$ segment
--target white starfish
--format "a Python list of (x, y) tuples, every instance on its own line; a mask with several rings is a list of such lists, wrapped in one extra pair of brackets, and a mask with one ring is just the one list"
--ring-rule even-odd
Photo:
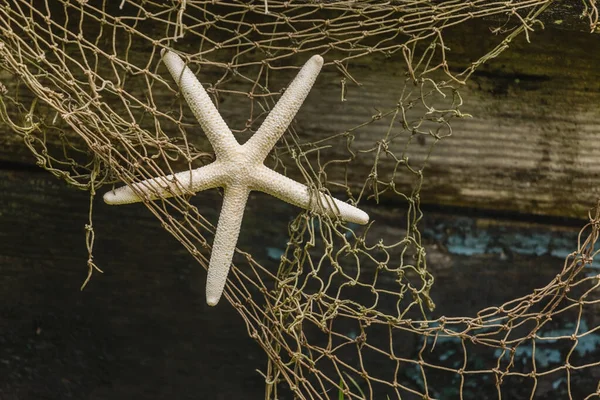
[(304, 101), (316, 79), (323, 64), (323, 58), (317, 54), (308, 60), (255, 134), (243, 146), (238, 143), (200, 83), (178, 55), (172, 52), (163, 50), (161, 56), (172, 76), (178, 82), (181, 92), (211, 143), (217, 159), (212, 163), (194, 170), (146, 180), (108, 192), (104, 196), (105, 203), (118, 205), (170, 197), (217, 187), (224, 187), (224, 200), (216, 232), (209, 264), (206, 293), (207, 303), (212, 306), (217, 304), (222, 294), (239, 234), (246, 202), (251, 190), (258, 190), (300, 207), (318, 212), (322, 211), (350, 222), (366, 224), (370, 217), (358, 208), (324, 194), (313, 194), (308, 187), (274, 171), (265, 166), (263, 162), (274, 145), (286, 130)]

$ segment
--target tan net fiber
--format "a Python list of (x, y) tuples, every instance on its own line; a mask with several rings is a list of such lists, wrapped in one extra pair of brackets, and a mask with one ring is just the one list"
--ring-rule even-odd
[[(289, 225), (285, 251), (271, 254), (278, 262), (260, 259), (252, 248), (239, 246), (224, 297), (238, 310), (252, 336), (268, 355), (268, 366), (257, 366), (266, 379), (265, 398), (337, 399), (528, 398), (592, 398), (600, 396), (600, 358), (594, 344), (600, 343), (598, 311), (599, 277), (592, 268), (600, 227), (600, 207), (590, 213), (588, 225), (581, 231), (578, 246), (552, 281), (525, 296), (480, 311), (476, 316), (428, 319), (434, 305), (429, 294), (435, 279), (428, 270), (419, 224), (422, 217), (419, 195), (428, 159), (452, 133), (453, 119), (469, 117), (461, 111), (460, 87), (481, 64), (507, 50), (515, 37), (543, 28), (540, 17), (569, 3), (548, 0), (468, 1), (447, 0), (351, 1), (179, 1), (5, 0), (0, 1), (0, 63), (2, 78), (0, 113), (4, 122), (21, 138), (43, 168), (70, 185), (90, 192), (90, 221), (87, 227), (90, 277), (97, 268), (92, 257), (94, 237), (91, 206), (95, 195), (117, 186), (199, 167), (212, 161), (212, 149), (159, 57), (161, 49), (171, 49), (183, 58), (206, 89), (241, 144), (251, 137), (302, 64), (315, 53), (324, 56), (325, 66), (295, 122), (264, 163), (316, 190), (328, 192), (376, 214), (380, 200), (401, 209), (403, 225), (391, 234), (380, 229), (376, 220), (365, 228), (302, 211)], [(196, 199), (206, 194), (187, 195), (144, 204), (204, 268), (207, 264), (215, 228)], [(453, 68), (452, 46), (460, 40), (450, 34), (457, 25), (478, 20), (486, 21), (496, 42), (465, 68)], [(403, 60), (404, 71), (388, 71), (396, 97), (390, 101), (363, 95), (359, 88), (370, 81), (357, 79), (358, 69), (368, 64), (376, 71), (388, 58)], [(596, 0), (578, 1), (587, 28), (598, 29)], [(319, 109), (319, 98), (334, 93), (340, 100), (329, 109)], [(268, 225), (260, 219), (247, 212), (244, 223)]]

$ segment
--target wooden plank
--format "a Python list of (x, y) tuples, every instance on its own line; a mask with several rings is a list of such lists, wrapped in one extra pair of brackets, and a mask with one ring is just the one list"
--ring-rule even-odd
[[(582, 218), (600, 195), (598, 154), (600, 150), (600, 129), (598, 123), (600, 112), (600, 45), (595, 34), (557, 29), (553, 26), (530, 33), (531, 43), (526, 43), (524, 36), (513, 42), (508, 50), (478, 69), (466, 86), (459, 89), (465, 101), (463, 112), (472, 114), (473, 118), (452, 120), (453, 135), (437, 144), (428, 160), (421, 197), (423, 203), (502, 210), (519, 213), (575, 217)], [(331, 65), (326, 66), (298, 116), (295, 126), (301, 144), (317, 141), (346, 131), (367, 122), (379, 112), (394, 109), (404, 85), (404, 60), (397, 54), (389, 59), (366, 57), (353, 61), (347, 68), (362, 86), (349, 86), (342, 102), (340, 72)], [(459, 71), (494, 47), (499, 39), (487, 33), (494, 23), (483, 21), (471, 21), (445, 32), (445, 42), (453, 71)], [(374, 168), (374, 151), (361, 153), (348, 165), (349, 173), (346, 177), (345, 164), (330, 164), (323, 171), (330, 182), (345, 184), (347, 179), (355, 195), (367, 181)], [(392, 125), (393, 140), (388, 143), (390, 151), (400, 157), (405, 150), (411, 166), (420, 167), (429, 154), (433, 136), (422, 136), (409, 142), (410, 133), (397, 122)], [(380, 189), (392, 181), (398, 190), (408, 194), (417, 183), (416, 177), (404, 168), (395, 173), (396, 159), (383, 156), (376, 165)], [(251, 107), (246, 98), (225, 93), (220, 98), (220, 111), (233, 129), (244, 131)], [(384, 118), (352, 132), (355, 137), (352, 151), (373, 149), (385, 138), (390, 126), (390, 118)], [(0, 160), (31, 164), (36, 162), (24, 147), (22, 137), (5, 130), (0, 136)], [(321, 150), (321, 160), (340, 160), (349, 158), (345, 137), (323, 143), (334, 148)], [(285, 86), (295, 71), (271, 71), (269, 89), (276, 91)], [(210, 151), (210, 147), (201, 133), (190, 129), (188, 139), (200, 149)], [(172, 105), (172, 94), (157, 87), (156, 104)], [(249, 83), (233, 79), (226, 89), (246, 91), (252, 89)], [(53, 154), (61, 154), (60, 139), (51, 135), (47, 144)], [(298, 168), (288, 159), (286, 173), (295, 179), (302, 179)], [(398, 204), (399, 198), (388, 191), (380, 197), (385, 204)], [(216, 82), (218, 70), (206, 68), (203, 81)], [(148, 58), (141, 48), (131, 52), (131, 60)], [(247, 130), (237, 135), (242, 143), (253, 133)], [(307, 159), (319, 170), (315, 154)], [(416, 118), (422, 109), (410, 112), (409, 118)], [(14, 87), (13, 80), (6, 82), (10, 93)], [(373, 194), (374, 190), (369, 188), (367, 194)]]
[[(243, 398), (247, 390), (262, 394), (265, 380), (254, 370), (265, 366), (265, 356), (246, 334), (244, 323), (226, 302), (215, 308), (207, 307), (204, 300), (204, 272), (178, 243), (169, 237), (152, 215), (143, 206), (126, 208), (108, 207), (98, 199), (94, 222), (97, 235), (95, 260), (104, 270), (104, 274), (95, 274), (87, 288), (81, 293), (79, 288), (87, 273), (84, 228), (88, 215), (86, 193), (71, 189), (44, 173), (0, 171), (0, 298), (0, 399), (59, 399), (70, 398), (121, 399), (130, 398), (165, 399), (177, 392), (176, 398), (185, 398), (192, 393), (218, 393), (231, 398)], [(213, 373), (223, 367), (224, 360), (236, 360), (228, 366), (229, 385), (222, 385)]]
[[(66, 187), (48, 175), (0, 170), (0, 358), (0, 395), (1, 399), (46, 398), (145, 399), (184, 398), (191, 393), (215, 393), (224, 398), (258, 398), (264, 394), (263, 378), (254, 370), (265, 370), (265, 355), (249, 338), (242, 320), (225, 301), (212, 309), (204, 303), (205, 272), (179, 244), (169, 236), (142, 205), (111, 207), (96, 199), (94, 217), (96, 237), (95, 260), (105, 273), (96, 274), (82, 293), (79, 288), (87, 272), (84, 230), (88, 215), (86, 194)], [(495, 305), (545, 284), (562, 268), (562, 260), (554, 256), (548, 243), (566, 240), (565, 249), (574, 248), (577, 228), (517, 223), (493, 223), (481, 218), (459, 217), (428, 213), (422, 223), (429, 266), (437, 282), (431, 293), (437, 307), (431, 317), (473, 315), (481, 308)], [(269, 257), (269, 248), (285, 247), (288, 221), (297, 215), (298, 209), (268, 196), (257, 194), (250, 199), (239, 243), (240, 249), (251, 252), (255, 259), (275, 271), (279, 262)], [(368, 238), (370, 246), (382, 239), (389, 244), (406, 236), (403, 211), (375, 207), (367, 210), (377, 222), (371, 229)], [(214, 190), (203, 193), (193, 200), (211, 220), (216, 221), (221, 196)], [(398, 352), (411, 358), (420, 347), (420, 342), (410, 340), (397, 346)], [(464, 254), (461, 237), (477, 242), (470, 254)], [(391, 264), (400, 263), (400, 247), (391, 250)], [(491, 244), (504, 242), (507, 246), (503, 254), (496, 251)], [(373, 343), (385, 343), (388, 337), (369, 336)], [(227, 365), (227, 384), (223, 386), (220, 371)], [(386, 281), (379, 280), (378, 289), (386, 288)], [(519, 235), (524, 237), (523, 242), (513, 242)], [(390, 290), (398, 285), (390, 281)]]

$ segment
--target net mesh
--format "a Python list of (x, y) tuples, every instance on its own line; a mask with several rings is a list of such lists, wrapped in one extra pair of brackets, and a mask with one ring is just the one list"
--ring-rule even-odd
[[(428, 158), (452, 133), (452, 120), (464, 117), (460, 87), (480, 65), (507, 49), (510, 41), (541, 26), (539, 15), (557, 5), (548, 0), (470, 1), (345, 1), (301, 2), (189, 1), (156, 2), (64, 0), (26, 1), (2, 1), (0, 8), (0, 64), (7, 83), (1, 87), (1, 118), (21, 137), (41, 167), (73, 186), (90, 192), (90, 221), (86, 227), (89, 276), (98, 269), (93, 259), (94, 236), (92, 206), (96, 190), (199, 167), (212, 161), (211, 148), (160, 60), (160, 49), (169, 48), (181, 55), (203, 83), (240, 143), (251, 137), (300, 66), (312, 54), (324, 55), (324, 93), (338, 95), (340, 109), (319, 113), (318, 122), (303, 119), (303, 111), (266, 161), (267, 165), (318, 190), (344, 196), (373, 212), (381, 199), (402, 205), (404, 226), (391, 234), (380, 231), (376, 221), (364, 229), (304, 211), (288, 224), (289, 236), (277, 269), (244, 248), (238, 250), (224, 295), (246, 322), (248, 333), (268, 354), (268, 365), (262, 371), (266, 384), (266, 398), (282, 398), (290, 391), (297, 398), (493, 398), (520, 398), (540, 396), (589, 398), (600, 395), (593, 372), (600, 361), (591, 361), (589, 346), (597, 331), (598, 276), (590, 273), (600, 226), (600, 207), (589, 214), (589, 224), (581, 231), (578, 248), (566, 259), (563, 270), (547, 285), (498, 307), (485, 308), (472, 317), (427, 318), (434, 305), (429, 294), (435, 279), (428, 270), (419, 225), (422, 215), (419, 194)], [(189, 195), (144, 204), (205, 269), (215, 228)], [(447, 32), (457, 25), (486, 17), (495, 27), (496, 44), (463, 69), (452, 68)], [(405, 70), (395, 84), (395, 100), (372, 107), (376, 99), (363, 99), (355, 71), (362, 65), (376, 65), (386, 57), (404, 60)], [(584, 0), (583, 12), (593, 32), (599, 25), (595, 0)], [(344, 104), (368, 103), (352, 118), (344, 118)], [(302, 110), (311, 107), (311, 96)]]

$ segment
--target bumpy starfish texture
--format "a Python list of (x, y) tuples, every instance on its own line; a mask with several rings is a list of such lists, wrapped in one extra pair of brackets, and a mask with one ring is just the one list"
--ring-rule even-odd
[(163, 50), (161, 54), (163, 61), (180, 88), (181, 92), (208, 138), (215, 152), (216, 160), (212, 163), (194, 170), (147, 180), (113, 190), (104, 195), (105, 203), (117, 205), (166, 198), (190, 192), (196, 192), (217, 187), (224, 187), (224, 199), (217, 227), (209, 264), (206, 293), (207, 303), (212, 306), (217, 304), (223, 292), (237, 242), (246, 203), (251, 190), (262, 191), (294, 205), (317, 212), (324, 212), (333, 217), (360, 224), (366, 224), (370, 218), (365, 212), (351, 205), (324, 194), (311, 192), (308, 187), (276, 172), (262, 164), (272, 148), (286, 130), (304, 101), (315, 81), (323, 64), (323, 58), (317, 54), (308, 60), (255, 134), (243, 145), (239, 144), (200, 83), (178, 55), (172, 52)]

